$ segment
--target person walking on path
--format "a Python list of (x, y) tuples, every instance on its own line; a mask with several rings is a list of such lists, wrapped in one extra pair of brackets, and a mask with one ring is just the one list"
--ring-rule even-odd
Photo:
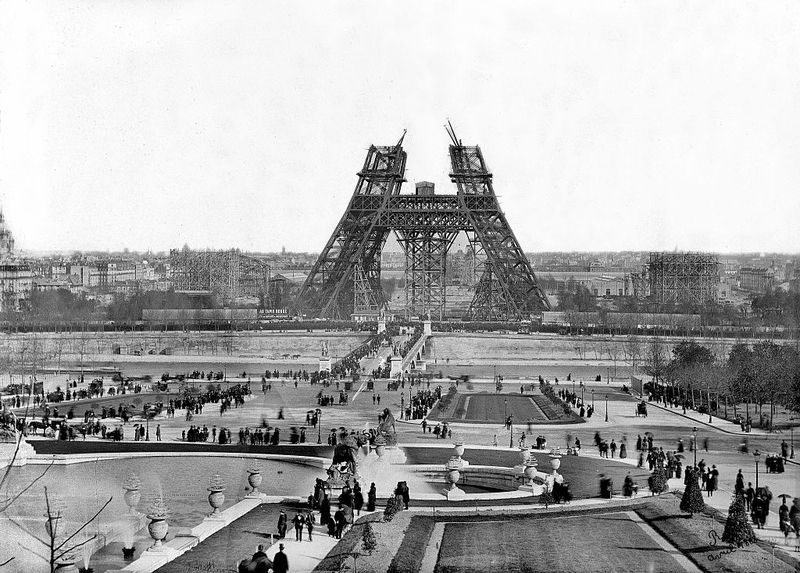
[(268, 557), (264, 551), (264, 545), (260, 544), (259, 544), (257, 548), (257, 551), (253, 554), (252, 559), (252, 561), (258, 561)]
[(310, 512), (306, 515), (305, 522), (308, 534), (308, 539), (310, 543), (313, 540), (312, 537), (314, 526), (314, 515)]
[(288, 519), (285, 510), (281, 509), (280, 512), (277, 526), (278, 534), (279, 539), (285, 538), (288, 523)]
[(305, 524), (305, 520), (302, 514), (298, 511), (292, 521), (295, 529), (296, 541), (302, 542), (302, 537), (303, 529)]
[(335, 527), (335, 537), (341, 540), (342, 532), (346, 524), (346, 520), (344, 512), (341, 505), (340, 505), (334, 515)]
[(712, 469), (710, 475), (709, 481), (711, 482), (711, 496), (713, 496), (714, 491), (718, 490), (719, 476), (719, 472), (715, 465), (712, 465)]
[(754, 499), (751, 505), (752, 509), (752, 515), (754, 523), (756, 524), (758, 529), (763, 529), (765, 522), (765, 502), (759, 494)]
[(755, 495), (755, 491), (752, 486), (752, 482), (748, 482), (748, 487), (745, 491), (746, 508), (748, 512), (752, 511), (752, 504), (754, 500)]
[(367, 511), (371, 512), (375, 511), (376, 501), (376, 487), (374, 482), (372, 482), (368, 493), (367, 502)]
[(331, 521), (330, 502), (327, 492), (326, 492), (323, 499), (320, 504), (320, 521), (321, 525), (327, 525), (328, 522)]
[(353, 496), (354, 504), (353, 508), (357, 511), (357, 515), (359, 515), (364, 503), (363, 493), (360, 486), (357, 481), (354, 486)]
[(275, 555), (273, 561), (273, 573), (288, 573), (289, 569), (289, 564), (287, 555), (283, 552), (284, 548), (284, 544), (280, 543), (279, 546), (279, 551)]
[(796, 537), (796, 551), (800, 551), (800, 499), (795, 498), (793, 502), (793, 506), (789, 511), (789, 518), (791, 525), (794, 530)]

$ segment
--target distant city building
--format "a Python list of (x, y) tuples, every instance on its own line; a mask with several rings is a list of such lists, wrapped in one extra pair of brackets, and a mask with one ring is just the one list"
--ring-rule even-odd
[(586, 287), (594, 296), (605, 297), (620, 297), (632, 295), (629, 277), (624, 272), (612, 272), (560, 271), (556, 272), (546, 271), (536, 271), (541, 285), (551, 293), (558, 293), (567, 291), (570, 282)]
[(3, 212), (0, 209), (0, 260), (7, 260), (13, 256), (15, 243), (12, 233), (6, 224)]
[(800, 293), (800, 268), (795, 268), (792, 273), (792, 277), (789, 282), (790, 284), (790, 292), (796, 293)]
[(744, 267), (739, 270), (739, 286), (744, 290), (763, 293), (770, 289), (774, 288), (775, 282), (775, 274), (774, 269), (766, 268)]
[(28, 265), (10, 262), (4, 264), (0, 264), (0, 311), (5, 312), (15, 312), (23, 309), (25, 301), (29, 300), (33, 285), (33, 273)]

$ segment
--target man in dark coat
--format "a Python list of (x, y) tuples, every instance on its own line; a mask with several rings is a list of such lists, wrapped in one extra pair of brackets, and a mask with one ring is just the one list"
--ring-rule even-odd
[(362, 491), (360, 485), (356, 482), (353, 492), (353, 496), (354, 508), (357, 512), (357, 515), (360, 515), (360, 512), (363, 506), (364, 500)]
[(277, 528), (278, 530), (278, 538), (284, 538), (286, 534), (288, 518), (283, 508), (280, 512)]
[(744, 493), (745, 488), (744, 487), (744, 480), (743, 476), (742, 469), (739, 469), (736, 477), (735, 488), (735, 493)]
[(368, 493), (367, 506), (367, 511), (375, 511), (376, 501), (376, 487), (374, 482), (372, 482)]
[(340, 505), (338, 509), (334, 515), (334, 519), (336, 526), (336, 531), (335, 535), (337, 539), (341, 539), (342, 532), (346, 524), (346, 520), (345, 513)]
[(337, 501), (342, 505), (350, 506), (352, 509), (353, 505), (353, 492), (349, 486), (345, 486), (342, 491)]
[(257, 551), (253, 554), (252, 559), (253, 561), (257, 561), (263, 559), (267, 557), (266, 553), (264, 551), (264, 546), (260, 544), (259, 544), (257, 548)]
[(756, 523), (758, 529), (762, 529), (764, 525), (765, 521), (765, 502), (759, 494), (754, 499), (751, 504), (753, 521)]
[(305, 519), (303, 515), (298, 511), (292, 521), (295, 529), (296, 541), (302, 542), (302, 537), (303, 531), (305, 524)]
[(330, 505), (330, 501), (327, 493), (324, 493), (324, 496), (320, 504), (320, 523), (325, 526), (331, 520)]
[(273, 573), (288, 573), (289, 569), (288, 557), (283, 552), (284, 546), (281, 542), (279, 545), (279, 551), (275, 555), (273, 561)]

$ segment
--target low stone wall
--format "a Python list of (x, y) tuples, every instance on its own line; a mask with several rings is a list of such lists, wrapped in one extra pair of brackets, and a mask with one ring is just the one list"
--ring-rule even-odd
[[(473, 486), (502, 491), (514, 491), (523, 483), (521, 473), (514, 468), (507, 468), (491, 466), (477, 466), (469, 465), (460, 470), (461, 477), (458, 486)], [(425, 477), (427, 481), (434, 483), (441, 482), (444, 488), (444, 471), (443, 466), (425, 466), (415, 470)]]

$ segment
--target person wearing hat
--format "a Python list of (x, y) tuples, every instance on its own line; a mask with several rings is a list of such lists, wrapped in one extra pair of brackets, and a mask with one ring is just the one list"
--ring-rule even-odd
[(286, 534), (288, 519), (285, 510), (281, 509), (280, 512), (277, 528), (278, 530), (278, 538), (284, 538)]
[(257, 551), (253, 554), (252, 559), (253, 561), (257, 561), (263, 559), (267, 557), (266, 553), (264, 551), (264, 545), (260, 544), (259, 544), (257, 548)]
[(279, 546), (279, 551), (275, 555), (273, 559), (273, 573), (288, 573), (289, 569), (288, 556), (283, 552), (284, 548), (284, 544), (280, 543)]
[(292, 521), (295, 529), (296, 541), (302, 542), (302, 535), (305, 524), (305, 518), (302, 513), (298, 510), (295, 516)]

